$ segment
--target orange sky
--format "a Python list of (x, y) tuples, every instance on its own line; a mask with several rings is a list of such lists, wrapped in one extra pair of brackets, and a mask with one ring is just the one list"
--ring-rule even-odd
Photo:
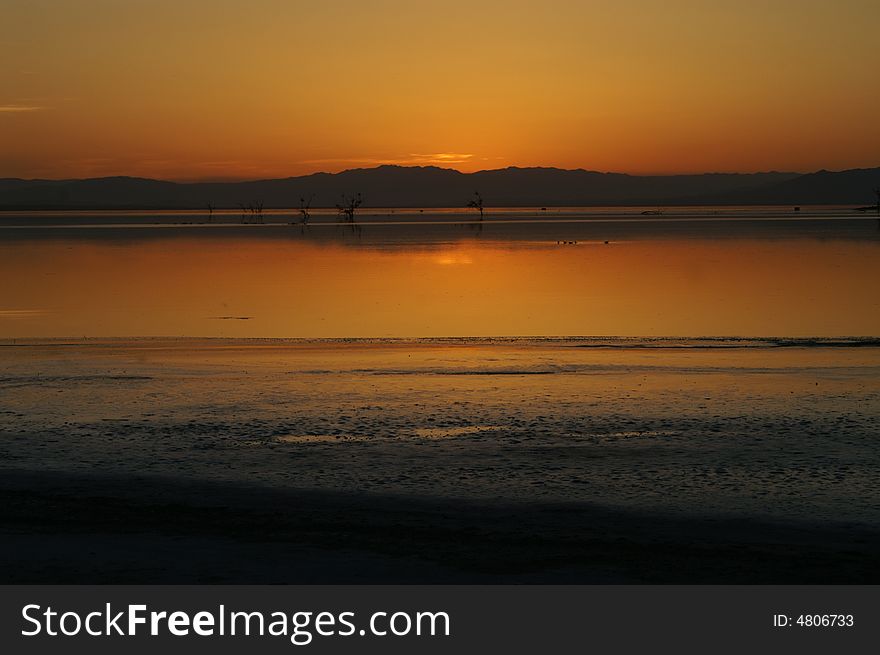
[(834, 169), (880, 165), (880, 48), (877, 44), (880, 4), (877, 0), (542, 0), (478, 0), (434, 2), (350, 0), (297, 1), (291, 0), (76, 0), (1, 0), (0, 19), (0, 177), (77, 177), (124, 174), (176, 179), (273, 177), (388, 163), (445, 165), (462, 170), (537, 165), (642, 173)]

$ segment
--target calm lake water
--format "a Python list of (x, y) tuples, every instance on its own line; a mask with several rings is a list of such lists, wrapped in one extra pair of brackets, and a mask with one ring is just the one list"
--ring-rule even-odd
[(360, 217), (357, 224), (339, 224), (331, 213), (318, 213), (309, 227), (288, 224), (295, 219), (293, 212), (272, 212), (259, 224), (242, 225), (238, 213), (225, 212), (211, 218), (195, 212), (57, 212), (6, 214), (0, 217), (0, 338), (111, 336), (288, 337), (292, 338), (601, 335), (636, 336), (880, 336), (880, 223), (846, 208), (809, 208), (795, 214), (790, 208), (683, 208), (655, 216), (631, 209), (521, 209), (493, 210), (483, 222), (460, 210), (373, 210)]

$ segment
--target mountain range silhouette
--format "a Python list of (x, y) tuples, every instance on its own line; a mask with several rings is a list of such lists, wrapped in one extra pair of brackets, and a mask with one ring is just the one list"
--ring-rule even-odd
[(767, 172), (745, 174), (713, 173), (690, 175), (646, 176), (553, 168), (508, 168), (467, 173), (432, 166), (420, 167), (385, 165), (372, 168), (358, 168), (335, 173), (318, 173), (296, 177), (236, 182), (174, 182), (126, 176), (63, 180), (0, 178), (0, 209), (204, 209), (209, 203), (217, 208), (233, 208), (261, 201), (266, 208), (299, 207), (300, 198), (312, 199), (312, 207), (333, 207), (342, 194), (362, 193), (366, 207), (464, 207), (476, 190), (484, 197), (486, 206), (552, 206), (754, 204), (875, 204), (874, 188), (880, 186), (880, 168), (854, 169), (835, 172), (821, 170), (813, 173)]

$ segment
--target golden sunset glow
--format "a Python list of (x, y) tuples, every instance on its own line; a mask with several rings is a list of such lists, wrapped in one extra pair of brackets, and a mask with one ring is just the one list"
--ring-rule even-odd
[(81, 177), (126, 174), (171, 179), (214, 179), (274, 177), (389, 163), (446, 166), (465, 171), (511, 166), (553, 166), (639, 173), (831, 169), (877, 165), (880, 143), (877, 27), (880, 4), (873, 0), (760, 2), (676, 0), (632, 2), (550, 0), (542, 3), (492, 0), (434, 3), (391, 1), (224, 1), (3, 0), (0, 4), (0, 177)]

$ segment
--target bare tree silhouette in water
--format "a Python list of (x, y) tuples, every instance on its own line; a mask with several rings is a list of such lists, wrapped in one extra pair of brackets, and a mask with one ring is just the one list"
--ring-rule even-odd
[[(257, 201), (246, 206), (239, 202), (239, 207), (241, 211), (241, 221), (243, 224), (254, 223), (264, 223), (264, 216), (263, 211), (264, 205), (263, 201)], [(249, 216), (251, 220), (247, 220)]]
[(363, 199), (360, 193), (350, 195), (342, 193), (341, 198), (341, 202), (336, 204), (336, 208), (338, 212), (338, 219), (347, 225), (356, 236), (360, 239), (362, 232), (361, 226), (355, 222), (355, 215), (357, 210), (363, 203)]
[(213, 222), (213, 217), (214, 207), (213, 203), (209, 202), (208, 202), (206, 206), (206, 207), (208, 211), (208, 222), (211, 223)]
[(880, 186), (876, 186), (878, 187), (874, 187), (873, 191), (876, 196), (877, 201), (876, 204), (876, 210), (879, 217), (880, 215)]
[(480, 215), (480, 220), (482, 221), (484, 217), (484, 208), (483, 199), (481, 195), (478, 191), (475, 191), (474, 198), (470, 200), (467, 204), (467, 208), (472, 208), (478, 210)]
[(343, 220), (349, 223), (354, 223), (355, 214), (358, 208), (362, 205), (363, 201), (361, 194), (359, 193), (350, 196), (343, 193), (341, 196), (341, 202), (336, 204), (339, 216)]
[(299, 211), (301, 218), (300, 222), (304, 226), (308, 225), (311, 217), (310, 213), (310, 209), (314, 196), (315, 195), (310, 195), (307, 201), (304, 197), (300, 197), (300, 206)]

